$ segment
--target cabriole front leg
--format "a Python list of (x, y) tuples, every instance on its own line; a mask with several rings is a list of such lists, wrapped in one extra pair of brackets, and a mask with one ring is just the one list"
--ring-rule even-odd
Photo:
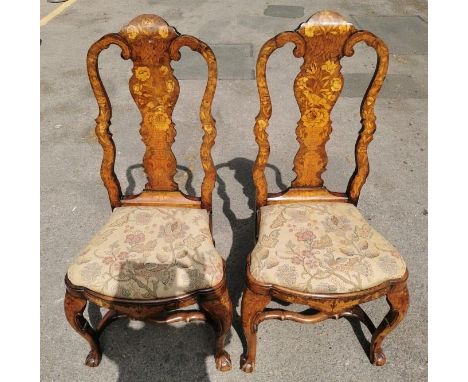
[(409, 304), (409, 295), (406, 283), (398, 285), (391, 291), (387, 295), (387, 301), (390, 306), (390, 310), (373, 334), (372, 337), (369, 356), (371, 363), (377, 366), (383, 366), (386, 362), (386, 358), (382, 348), (382, 343), (385, 337), (402, 321), (406, 314)]
[(208, 300), (200, 299), (199, 304), (200, 308), (207, 316), (215, 331), (215, 348), (214, 353), (216, 365), (216, 368), (221, 371), (230, 371), (232, 366), (230, 356), (225, 350), (225, 340), (232, 324), (233, 308), (227, 289), (225, 288), (220, 297)]
[(264, 310), (271, 300), (271, 296), (267, 295), (258, 294), (254, 292), (247, 287), (244, 292), (242, 300), (241, 313), (242, 324), (247, 344), (247, 352), (241, 356), (240, 367), (244, 372), (250, 373), (254, 371), (256, 358), (257, 332), (257, 322), (258, 314)]
[(87, 300), (85, 299), (71, 294), (67, 291), (65, 294), (64, 303), (64, 308), (66, 317), (69, 323), (77, 333), (83, 337), (90, 345), (91, 349), (86, 359), (85, 364), (90, 367), (95, 367), (99, 365), (102, 355), (99, 344), (98, 335), (90, 325), (83, 315), (84, 310), (87, 304)]

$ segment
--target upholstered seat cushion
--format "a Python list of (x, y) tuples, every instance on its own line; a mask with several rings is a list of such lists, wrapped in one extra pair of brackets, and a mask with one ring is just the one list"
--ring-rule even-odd
[(209, 217), (207, 211), (203, 209), (160, 207), (132, 207), (115, 208), (108, 221), (69, 267), (68, 278), (74, 285), (84, 287), (107, 296), (134, 299), (156, 299), (183, 295), (195, 290), (212, 287), (219, 283), (223, 276), (223, 261), (214, 247), (209, 227)]
[(319, 203), (297, 203), (270, 205), (261, 208), (261, 220), (258, 242), (251, 255), (250, 272), (255, 279), (264, 283), (273, 284), (308, 293), (344, 293), (364, 290), (378, 285), (386, 281), (400, 278), (405, 274), (406, 265), (396, 248), (388, 242), (385, 238), (369, 225), (354, 205), (345, 203), (321, 202)]

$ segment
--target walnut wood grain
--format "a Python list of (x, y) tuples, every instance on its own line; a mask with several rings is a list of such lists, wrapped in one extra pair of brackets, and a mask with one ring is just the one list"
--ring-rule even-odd
[[(215, 121), (211, 112), (217, 81), (217, 70), (216, 59), (211, 49), (207, 44), (192, 36), (181, 35), (161, 17), (153, 15), (139, 15), (117, 33), (106, 35), (90, 47), (87, 64), (90, 82), (99, 106), (99, 115), (97, 119), (96, 132), (104, 152), (101, 170), (101, 176), (107, 189), (112, 209), (118, 206), (138, 203), (133, 197), (123, 197), (119, 182), (114, 171), (116, 151), (109, 128), (112, 111), (111, 105), (98, 71), (98, 57), (100, 52), (113, 43), (122, 48), (122, 57), (133, 61), (132, 75), (129, 81), (129, 89), (141, 115), (140, 133), (145, 147), (143, 166), (148, 179), (144, 192), (160, 192), (163, 198), (170, 192), (179, 192), (178, 186), (174, 179), (177, 163), (172, 148), (176, 135), (176, 131), (172, 116), (180, 91), (178, 80), (173, 74), (171, 61), (180, 59), (180, 49), (185, 46), (201, 54), (208, 66), (208, 74), (207, 83), (200, 107), (200, 118), (204, 134), (200, 150), (201, 163), (205, 173), (201, 188), (201, 197), (198, 207), (193, 204), (194, 199), (184, 195), (190, 200), (186, 203), (193, 208), (202, 208), (212, 211), (212, 193), (215, 184), (216, 172), (211, 153), (215, 141), (216, 133)], [(151, 205), (151, 199), (158, 205), (163, 205), (159, 199), (152, 194), (150, 199), (147, 193), (141, 197), (143, 205)]]
[[(323, 11), (315, 14), (293, 32), (283, 32), (265, 43), (259, 53), (257, 61), (257, 84), (260, 100), (260, 110), (255, 122), (254, 133), (259, 148), (253, 171), (253, 177), (256, 190), (256, 202), (257, 236), (261, 218), (261, 207), (270, 204), (305, 202), (345, 202), (357, 204), (360, 192), (369, 172), (367, 149), (376, 129), (374, 107), (376, 98), (384, 80), (388, 65), (388, 51), (383, 41), (369, 32), (359, 31), (335, 12)], [(242, 300), (242, 323), (247, 342), (247, 349), (241, 360), (241, 370), (251, 373), (255, 367), (258, 325), (267, 319), (290, 320), (302, 323), (314, 323), (330, 318), (337, 319), (343, 317), (360, 320), (372, 334), (369, 358), (374, 365), (382, 366), (386, 361), (382, 349), (382, 341), (404, 318), (409, 305), (408, 291), (406, 287), (407, 273), (400, 279), (387, 281), (372, 288), (352, 293), (329, 294), (300, 292), (276, 285), (266, 284), (254, 279), (250, 272), (250, 255), (247, 261), (247, 283)], [(322, 174), (325, 170), (328, 160), (325, 146), (332, 131), (330, 115), (343, 87), (340, 61), (343, 56), (353, 56), (353, 45), (363, 41), (376, 50), (378, 59), (376, 71), (362, 102), (361, 109), (362, 126), (355, 147), (356, 167), (345, 193), (329, 191), (323, 184)], [(294, 83), (294, 93), (301, 115), (296, 130), (299, 149), (294, 158), (294, 170), (297, 175), (288, 189), (279, 193), (269, 194), (265, 174), (270, 148), (266, 129), (272, 113), (272, 106), (266, 82), (266, 67), (268, 59), (275, 50), (290, 41), (295, 43), (294, 56), (303, 58), (303, 63)], [(385, 296), (390, 306), (390, 311), (377, 329), (360, 305)], [(317, 312), (312, 315), (279, 309), (270, 309), (266, 306), (273, 299), (286, 303), (306, 305)]]
[[(96, 120), (96, 133), (103, 150), (101, 176), (108, 193), (111, 207), (128, 206), (159, 206), (193, 208), (203, 208), (209, 211), (211, 229), (212, 192), (215, 184), (216, 173), (211, 154), (216, 135), (215, 121), (210, 113), (217, 82), (216, 59), (211, 49), (203, 42), (194, 37), (181, 35), (161, 17), (153, 15), (142, 15), (133, 19), (116, 34), (108, 34), (92, 45), (87, 55), (87, 65), (90, 82), (99, 107), (99, 114)], [(89, 343), (91, 350), (86, 360), (87, 366), (97, 366), (102, 358), (98, 337), (108, 325), (119, 318), (127, 318), (161, 324), (170, 324), (176, 322), (208, 321), (215, 330), (215, 362), (218, 370), (227, 371), (232, 367), (229, 355), (224, 349), (226, 336), (231, 326), (233, 309), (226, 286), (225, 274), (219, 284), (211, 288), (197, 290), (182, 296), (151, 300), (117, 298), (100, 294), (86, 288), (72, 284), (66, 275), (65, 314), (71, 326)], [(98, 55), (112, 44), (117, 44), (121, 49), (123, 58), (133, 61), (132, 75), (129, 81), (130, 92), (141, 114), (140, 132), (145, 148), (143, 166), (148, 179), (145, 188), (140, 194), (123, 196), (114, 168), (116, 152), (109, 127), (112, 114), (111, 104), (100, 77), (98, 67)], [(200, 118), (204, 132), (200, 152), (201, 160), (205, 175), (201, 189), (201, 197), (183, 194), (174, 179), (177, 164), (172, 149), (176, 134), (172, 114), (179, 95), (179, 84), (173, 73), (171, 61), (180, 59), (180, 50), (185, 45), (203, 56), (208, 66), (207, 84), (200, 107)], [(83, 312), (88, 302), (109, 309), (94, 330), (84, 317)], [(176, 310), (199, 304), (200, 310)]]
[(266, 130), (272, 113), (272, 106), (266, 79), (266, 70), (267, 62), (271, 54), (277, 49), (283, 46), (288, 42), (295, 43), (294, 54), (297, 57), (302, 57), (304, 53), (304, 42), (301, 36), (293, 32), (284, 32), (265, 42), (259, 53), (256, 65), (256, 78), (260, 101), (260, 110), (257, 116), (254, 129), (255, 139), (259, 148), (253, 170), (253, 179), (256, 190), (256, 202), (257, 206), (262, 206), (266, 204), (267, 198), (267, 183), (265, 175), (265, 169), (268, 159), (270, 151), (270, 147)]
[(271, 301), (271, 297), (268, 293), (264, 294), (255, 292), (247, 285), (243, 294), (241, 306), (241, 319), (244, 333), (246, 337), (247, 347), (247, 352), (241, 356), (240, 363), (241, 370), (247, 373), (253, 372), (255, 368), (256, 358), (257, 339), (258, 321), (259, 315)]
[(140, 111), (142, 118), (140, 133), (146, 148), (143, 160), (143, 165), (148, 178), (148, 182), (145, 188), (149, 190), (174, 191), (179, 188), (174, 180), (177, 162), (171, 148), (175, 139), (176, 131), (171, 117), (179, 95), (179, 84), (173, 73), (169, 51), (171, 42), (180, 34), (160, 17), (148, 15), (141, 15), (134, 19), (119, 32), (131, 47), (131, 58), (133, 62), (132, 76), (129, 82), (130, 91)]
[(145, 190), (138, 195), (125, 196), (121, 200), (121, 206), (166, 206), (190, 208), (201, 208), (201, 204), (198, 198), (186, 195), (179, 191), (153, 191)]
[[(195, 291), (183, 296), (152, 300), (138, 300), (110, 297), (79, 286), (73, 285), (65, 275), (65, 284), (67, 289), (65, 297), (65, 313), (70, 324), (91, 345), (91, 350), (86, 360), (86, 366), (98, 366), (102, 356), (99, 345), (99, 337), (103, 330), (113, 321), (120, 318), (126, 318), (158, 324), (182, 321), (188, 322), (197, 321), (207, 321), (212, 325), (215, 332), (215, 361), (217, 369), (221, 371), (227, 371), (231, 369), (230, 355), (224, 349), (225, 340), (231, 326), (233, 310), (232, 304), (226, 286), (225, 274), (222, 280), (215, 287)], [(99, 323), (95, 331), (82, 315), (88, 301), (109, 310)], [(200, 310), (190, 310), (178, 311), (178, 309), (187, 307), (198, 303)]]
[(200, 150), (201, 163), (205, 174), (202, 182), (201, 191), (201, 207), (211, 211), (212, 205), (212, 194), (216, 179), (216, 171), (211, 154), (211, 150), (215, 142), (216, 134), (216, 130), (215, 121), (211, 113), (213, 100), (216, 88), (217, 70), (216, 57), (208, 45), (194, 37), (185, 35), (177, 38), (171, 46), (171, 58), (177, 62), (180, 58), (180, 49), (185, 46), (201, 54), (208, 66), (208, 77), (206, 86), (200, 108), (200, 119), (204, 133)]
[(384, 82), (388, 68), (389, 58), (388, 49), (383, 41), (371, 33), (366, 31), (361, 31), (352, 35), (346, 42), (344, 49), (344, 54), (351, 57), (354, 53), (353, 46), (360, 42), (364, 42), (375, 49), (377, 54), (377, 63), (374, 75), (363, 99), (360, 110), (362, 127), (355, 148), (355, 154), (356, 168), (348, 184), (347, 193), (352, 203), (357, 204), (359, 199), (360, 193), (369, 173), (369, 165), (367, 149), (369, 144), (373, 140), (373, 135), (376, 130), (376, 118), (374, 109), (377, 96)]
[(146, 321), (155, 324), (169, 324), (178, 322), (182, 322), (189, 323), (195, 321), (206, 321), (207, 319), (206, 315), (202, 312), (197, 310), (189, 310), (185, 311), (174, 311), (162, 317), (150, 318)]
[(224, 349), (225, 340), (232, 324), (233, 308), (227, 288), (224, 288), (221, 295), (217, 299), (207, 298), (204, 295), (199, 297), (198, 301), (200, 308), (206, 315), (214, 328), (215, 334), (215, 345), (214, 349), (216, 366), (219, 371), (229, 371), (232, 367), (230, 356)]
[(328, 159), (326, 154), (325, 145), (329, 138), (332, 130), (330, 113), (343, 87), (343, 79), (340, 62), (343, 45), (355, 28), (338, 14), (332, 12), (314, 14), (306, 23), (301, 24), (296, 32), (302, 36), (306, 45), (303, 63), (294, 83), (294, 91), (301, 115), (296, 131), (299, 149), (294, 159), (294, 172), (298, 175), (292, 183), (293, 187), (319, 187), (323, 185), (321, 174), (325, 171)]
[[(206, 315), (202, 312), (198, 310), (182, 310), (180, 311), (172, 311), (169, 313), (163, 313), (153, 317), (146, 318), (145, 321), (153, 324), (170, 324), (178, 322), (182, 322), (189, 323), (195, 321), (207, 321)], [(112, 310), (108, 310), (101, 320), (99, 322), (96, 328), (96, 332), (99, 336), (109, 324), (117, 320), (117, 319), (128, 318), (128, 316), (124, 314), (121, 314), (116, 311)]]
[(108, 192), (111, 207), (114, 208), (120, 205), (120, 199), (122, 195), (120, 184), (115, 174), (114, 169), (116, 154), (115, 144), (112, 139), (112, 135), (109, 129), (111, 123), (112, 109), (110, 101), (99, 74), (98, 65), (98, 57), (102, 50), (106, 49), (112, 44), (119, 46), (122, 51), (122, 58), (126, 59), (130, 58), (130, 48), (124, 39), (119, 34), (109, 34), (104, 36), (90, 47), (87, 56), (87, 69), (90, 82), (93, 91), (99, 107), (99, 114), (96, 120), (96, 126), (95, 130), (98, 140), (102, 147), (103, 151), (103, 158), (101, 166), (101, 177)]
[[(304, 59), (294, 83), (294, 92), (301, 116), (296, 129), (296, 136), (299, 143), (299, 149), (294, 158), (294, 171), (297, 177), (292, 181), (291, 190), (297, 189), (295, 199), (300, 198), (301, 190), (308, 190), (323, 187), (322, 173), (326, 170), (328, 159), (325, 146), (330, 137), (332, 130), (331, 112), (342, 90), (344, 81), (340, 61), (345, 56), (353, 56), (353, 46), (360, 42), (364, 42), (375, 49), (378, 57), (376, 71), (362, 102), (361, 109), (362, 128), (355, 146), (356, 168), (348, 183), (346, 194), (347, 201), (357, 204), (360, 192), (367, 178), (369, 171), (367, 149), (376, 129), (374, 109), (376, 98), (384, 81), (388, 66), (388, 49), (383, 41), (368, 31), (357, 31), (355, 27), (335, 12), (323, 11), (312, 15), (307, 22), (303, 23), (293, 32), (283, 32), (266, 42), (260, 50), (257, 61), (257, 85), (260, 101), (260, 110), (257, 116), (254, 129), (256, 141), (258, 145), (258, 153), (253, 170), (253, 177), (256, 190), (256, 208), (269, 204), (270, 199), (265, 174), (265, 170), (270, 150), (267, 131), (268, 124), (272, 114), (272, 105), (266, 81), (266, 68), (269, 57), (278, 48), (289, 42), (295, 43), (294, 56)], [(290, 202), (289, 198), (278, 198), (276, 194), (274, 203)]]
[(343, 312), (339, 314), (336, 318), (342, 318), (340, 317), (351, 318), (355, 318), (362, 322), (368, 329), (370, 333), (374, 333), (376, 329), (375, 325), (373, 323), (364, 310), (358, 305), (347, 311)]
[(96, 333), (100, 336), (107, 326), (111, 324), (113, 322), (121, 318), (126, 318), (127, 316), (120, 314), (117, 312), (113, 310), (108, 310), (106, 313), (99, 322), (96, 327)]
[(281, 320), (279, 321), (289, 320), (301, 323), (317, 323), (329, 318), (330, 316), (324, 313), (317, 313), (310, 315), (286, 310), (282, 309), (269, 309), (262, 312), (258, 314), (256, 321), (257, 325), (266, 320), (272, 319)]
[[(241, 357), (241, 369), (248, 373), (253, 372), (255, 367), (257, 343), (257, 332), (259, 324), (266, 319), (290, 320), (303, 323), (314, 323), (322, 321), (328, 318), (335, 319), (345, 317), (358, 319), (368, 328), (372, 335), (371, 347), (369, 351), (369, 358), (374, 365), (381, 366), (385, 363), (386, 359), (381, 347), (382, 341), (403, 319), (408, 309), (409, 299), (406, 283), (408, 276), (407, 271), (401, 279), (388, 281), (369, 289), (357, 292), (334, 294), (314, 294), (296, 291), (276, 285), (261, 283), (250, 274), (250, 256), (247, 263), (247, 284), (242, 299), (241, 313), (243, 328), (247, 342), (247, 353)], [(382, 297), (386, 296), (391, 309), (377, 329), (360, 305)], [(286, 303), (305, 305), (317, 311), (314, 315), (310, 315), (284, 310), (266, 308), (273, 298)]]
[(390, 332), (394, 330), (399, 323), (403, 320), (407, 312), (409, 304), (409, 294), (405, 281), (394, 288), (386, 294), (387, 301), (390, 307), (389, 311), (381, 323), (373, 333), (369, 353), (371, 362), (377, 366), (383, 366), (386, 362), (386, 358), (382, 348), (382, 343), (384, 339)]
[(78, 295), (70, 293), (67, 291), (64, 298), (64, 309), (67, 320), (74, 330), (87, 341), (91, 348), (91, 349), (86, 358), (85, 364), (90, 367), (95, 367), (99, 365), (102, 357), (98, 338), (98, 334), (91, 326), (88, 321), (84, 318), (83, 313), (87, 304), (87, 300)]
[(328, 191), (325, 187), (309, 188), (298, 188), (290, 187), (286, 191), (277, 193), (268, 193), (267, 205), (276, 204), (296, 202), (314, 202), (318, 201), (339, 202), (348, 202), (348, 198), (346, 194), (342, 193), (332, 192)]

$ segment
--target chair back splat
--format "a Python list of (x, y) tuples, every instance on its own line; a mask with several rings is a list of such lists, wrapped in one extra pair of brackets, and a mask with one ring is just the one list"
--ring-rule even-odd
[[(291, 201), (300, 201), (329, 200), (350, 202), (357, 204), (361, 188), (365, 182), (369, 172), (367, 149), (376, 128), (374, 109), (376, 97), (384, 81), (388, 66), (388, 50), (384, 42), (370, 32), (357, 30), (354, 26), (346, 21), (337, 12), (323, 11), (315, 14), (293, 32), (283, 32), (266, 42), (261, 49), (257, 63), (257, 84), (260, 97), (260, 111), (256, 119), (254, 131), (259, 150), (254, 167), (253, 176), (257, 194), (256, 198), (257, 208), (269, 204)], [(340, 60), (344, 56), (352, 56), (354, 44), (362, 41), (377, 51), (377, 65), (374, 75), (361, 104), (362, 127), (356, 145), (355, 154), (356, 168), (349, 181), (346, 193), (329, 192), (323, 185), (322, 174), (326, 168), (328, 159), (325, 147), (332, 131), (331, 112), (343, 88)], [(271, 53), (289, 42), (295, 43), (294, 56), (303, 59), (303, 63), (294, 82), (294, 92), (301, 114), (296, 130), (299, 149), (294, 159), (294, 170), (296, 176), (287, 192), (276, 194), (268, 194), (265, 174), (270, 148), (266, 131), (272, 111), (272, 105), (266, 81), (266, 66)]]
[[(88, 75), (99, 107), (99, 114), (96, 120), (96, 134), (104, 152), (101, 170), (101, 177), (107, 189), (112, 208), (124, 205), (177, 205), (185, 207), (204, 208), (211, 212), (212, 192), (215, 183), (216, 173), (211, 155), (211, 151), (216, 135), (215, 121), (210, 113), (216, 87), (217, 75), (216, 59), (211, 49), (203, 42), (192, 36), (180, 35), (174, 27), (170, 26), (160, 16), (150, 15), (141, 15), (134, 19), (119, 32), (106, 35), (90, 47), (87, 58)], [(119, 182), (114, 171), (116, 152), (114, 143), (109, 129), (112, 112), (111, 104), (100, 77), (98, 69), (98, 58), (101, 51), (107, 48), (114, 43), (122, 49), (122, 59), (131, 59), (133, 63), (132, 76), (129, 82), (130, 91), (142, 117), (140, 132), (146, 148), (143, 160), (143, 165), (148, 181), (143, 192), (139, 195), (123, 196)], [(172, 120), (172, 114), (179, 95), (179, 84), (173, 73), (171, 61), (180, 59), (180, 49), (185, 46), (200, 53), (208, 64), (208, 78), (200, 109), (200, 119), (204, 133), (200, 151), (202, 166), (205, 173), (201, 188), (201, 197), (188, 196), (180, 192), (177, 184), (174, 180), (177, 162), (171, 148), (176, 136), (175, 126)]]

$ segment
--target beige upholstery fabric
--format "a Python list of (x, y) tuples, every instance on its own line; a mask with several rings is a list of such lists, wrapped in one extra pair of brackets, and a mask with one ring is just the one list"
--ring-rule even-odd
[(324, 203), (296, 203), (266, 206), (261, 208), (261, 222), (258, 242), (252, 253), (250, 270), (255, 279), (262, 282), (281, 286), (308, 293), (344, 293), (365, 290), (389, 280), (401, 278), (406, 270), (406, 264), (396, 249), (381, 235), (368, 224), (354, 205), (346, 203)]
[(221, 281), (223, 274), (223, 264), (222, 259), (214, 247), (209, 227), (209, 218), (206, 210), (198, 209), (163, 207), (121, 207), (115, 209), (110, 218), (88, 245), (72, 263), (68, 270), (68, 278), (75, 286), (81, 286), (108, 296), (135, 299), (153, 299), (184, 295), (189, 292), (214, 286)]

